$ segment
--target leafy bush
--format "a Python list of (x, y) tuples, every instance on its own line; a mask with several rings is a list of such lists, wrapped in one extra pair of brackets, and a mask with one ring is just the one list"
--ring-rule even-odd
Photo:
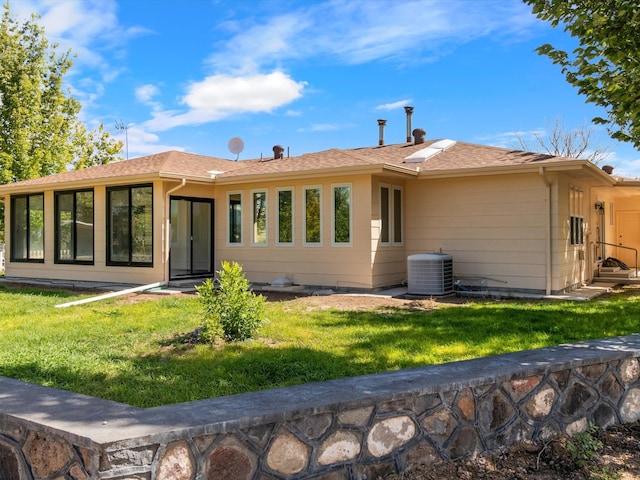
[(249, 283), (243, 273), (241, 265), (235, 262), (222, 261), (222, 269), (218, 271), (218, 289), (214, 284), (212, 280), (208, 279), (201, 285), (196, 288), (204, 307), (205, 312), (201, 336), (204, 340), (212, 342), (217, 338), (221, 337), (228, 341), (233, 341), (250, 339), (256, 334), (264, 319), (264, 297), (250, 291)]
[(603, 444), (596, 436), (598, 429), (597, 425), (591, 424), (590, 423), (586, 431), (577, 433), (572, 436), (572, 439), (567, 442), (567, 447), (572, 459), (577, 467), (580, 468), (584, 467), (586, 463), (593, 459), (603, 447)]

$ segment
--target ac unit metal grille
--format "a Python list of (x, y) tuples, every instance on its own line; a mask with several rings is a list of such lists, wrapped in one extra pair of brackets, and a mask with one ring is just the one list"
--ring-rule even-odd
[(418, 295), (445, 295), (454, 292), (453, 263), (453, 259), (451, 255), (443, 254), (418, 254), (409, 256), (407, 260), (408, 278), (408, 293)]

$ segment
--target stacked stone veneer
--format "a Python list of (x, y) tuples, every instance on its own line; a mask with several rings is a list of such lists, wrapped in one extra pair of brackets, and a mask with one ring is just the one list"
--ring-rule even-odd
[(88, 479), (165, 480), (372, 479), (384, 473), (402, 471), (411, 465), (473, 455), (526, 439), (548, 438), (558, 432), (572, 433), (585, 429), (590, 422), (603, 427), (622, 422), (632, 422), (640, 419), (640, 336), (633, 335), (434, 366), (272, 390), (149, 409), (143, 409), (0, 378), (0, 479), (84, 480)]

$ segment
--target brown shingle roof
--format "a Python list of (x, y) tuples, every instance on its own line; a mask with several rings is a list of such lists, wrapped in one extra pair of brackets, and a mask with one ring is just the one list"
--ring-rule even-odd
[(560, 162), (568, 160), (559, 157), (510, 149), (459, 142), (421, 163), (405, 163), (405, 158), (433, 144), (434, 140), (417, 145), (410, 143), (358, 148), (345, 150), (331, 149), (289, 158), (242, 161), (243, 166), (220, 175), (221, 178), (232, 178), (237, 176), (258, 175), (279, 173), (300, 172), (345, 167), (384, 165), (394, 165), (423, 172), (472, 168), (511, 166), (543, 162)]
[(114, 162), (103, 165), (78, 170), (74, 170), (44, 177), (22, 181), (10, 184), (14, 187), (48, 185), (75, 182), (106, 180), (120, 177), (137, 176), (171, 175), (210, 178), (210, 171), (224, 171), (239, 167), (238, 162), (200, 155), (176, 151), (169, 151), (161, 153), (133, 159)]
[[(342, 168), (391, 165), (425, 173), (461, 169), (523, 165), (535, 163), (560, 163), (570, 159), (509, 149), (460, 142), (420, 163), (405, 163), (405, 157), (433, 145), (433, 140), (417, 145), (409, 143), (349, 149), (333, 149), (278, 159), (261, 159), (234, 161), (175, 151), (171, 151), (108, 164), (15, 183), (11, 187), (40, 186), (70, 182), (105, 181), (117, 178), (137, 176), (179, 176), (211, 178), (211, 171), (221, 172), (216, 177), (231, 180), (236, 177), (241, 177), (289, 173), (293, 174)], [(0, 186), (0, 192), (9, 186)]]

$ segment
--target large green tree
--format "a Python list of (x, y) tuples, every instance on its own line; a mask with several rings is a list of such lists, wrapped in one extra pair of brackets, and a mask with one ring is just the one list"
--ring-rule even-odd
[(64, 77), (72, 65), (71, 52), (57, 53), (58, 45), (49, 42), (42, 27), (37, 24), (38, 17), (34, 15), (28, 21), (20, 22), (12, 18), (8, 0), (5, 4), (0, 26), (0, 184), (34, 178), (64, 171), (70, 168), (81, 168), (91, 165), (115, 160), (122, 147), (122, 143), (114, 140), (102, 127), (89, 132), (78, 118), (81, 106), (64, 84)]
[(548, 56), (554, 63), (560, 65), (567, 81), (578, 89), (589, 102), (605, 108), (608, 118), (597, 117), (592, 120), (597, 124), (608, 124), (611, 137), (621, 141), (631, 142), (636, 148), (640, 148), (640, 34), (640, 2), (636, 0), (523, 0), (533, 8), (533, 13), (539, 18), (550, 22), (553, 27), (563, 25), (565, 30), (579, 41), (579, 46), (569, 53), (546, 43), (537, 49), (538, 53)]

